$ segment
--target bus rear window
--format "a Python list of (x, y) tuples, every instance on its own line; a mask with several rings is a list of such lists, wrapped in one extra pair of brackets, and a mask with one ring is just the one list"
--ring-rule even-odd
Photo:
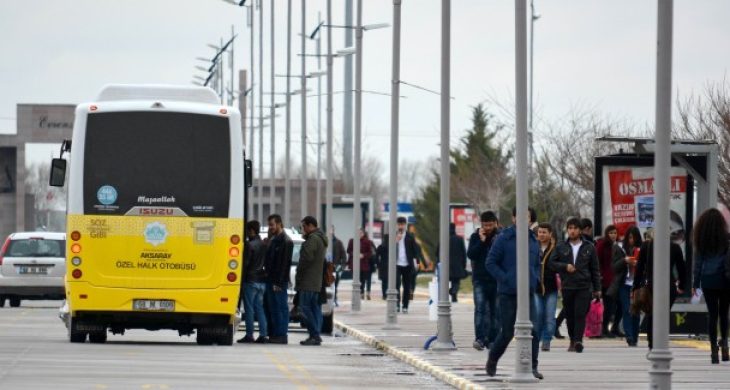
[(185, 215), (195, 217), (228, 217), (231, 167), (229, 122), (228, 118), (200, 114), (165, 112), (114, 112), (88, 114), (84, 155), (83, 191), (84, 195), (84, 213), (100, 215), (165, 215), (170, 216)]

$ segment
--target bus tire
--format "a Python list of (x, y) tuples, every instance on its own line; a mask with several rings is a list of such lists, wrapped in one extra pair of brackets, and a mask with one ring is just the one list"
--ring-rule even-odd
[(69, 341), (72, 343), (83, 343), (86, 341), (87, 333), (82, 331), (77, 330), (78, 321), (70, 317), (69, 318), (68, 329)]
[(233, 345), (234, 338), (235, 332), (234, 325), (226, 325), (222, 327), (222, 328), (218, 336), (217, 344), (227, 346)]
[(323, 317), (322, 327), (321, 329), (321, 333), (326, 334), (332, 334), (333, 330), (333, 321), (334, 313), (333, 313), (328, 316)]
[(9, 306), (15, 308), (20, 307), (21, 303), (21, 299), (18, 297), (11, 297), (9, 300)]
[(198, 345), (212, 345), (214, 340), (213, 336), (212, 336), (209, 328), (205, 327), (199, 327), (197, 330), (196, 341)]
[(94, 343), (99, 344), (105, 343), (107, 340), (107, 334), (106, 330), (99, 332), (95, 332), (89, 333), (89, 339), (90, 343)]

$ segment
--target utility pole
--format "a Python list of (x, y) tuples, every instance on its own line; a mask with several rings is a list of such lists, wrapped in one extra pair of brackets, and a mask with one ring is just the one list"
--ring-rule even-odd
[[(328, 242), (332, 243), (333, 238), (332, 223), (332, 214), (333, 208), (332, 204), (333, 196), (333, 133), (333, 68), (332, 41), (332, 27), (327, 27), (327, 54), (326, 58), (327, 66), (327, 100), (326, 104), (327, 136), (326, 152), (327, 156), (326, 198), (326, 221), (328, 225), (326, 227)], [(327, 13), (326, 17), (328, 26), (332, 24), (331, 0), (327, 0)], [(331, 243), (327, 250), (329, 259), (333, 258), (333, 246)]]
[(360, 149), (362, 118), (362, 57), (363, 53), (362, 42), (363, 33), (362, 26), (362, 0), (357, 0), (357, 23), (355, 27), (356, 41), (356, 69), (355, 92), (355, 166), (353, 177), (354, 206), (353, 209), (354, 232), (353, 241), (353, 271), (352, 294), (352, 311), (357, 312), (361, 310), (360, 291), (361, 285), (360, 278), (361, 252), (359, 231), (362, 226), (360, 180)]
[(271, 39), (271, 73), (270, 78), (271, 82), (270, 117), (271, 126), (270, 137), (270, 169), (269, 210), (269, 215), (274, 214), (275, 212), (275, 125), (276, 121), (275, 116), (276, 105), (275, 100), (276, 92), (275, 83), (275, 16), (274, 12), (275, 4), (275, 0), (270, 0), (271, 8), (271, 24), (270, 28), (271, 34), (270, 41)]
[(307, 96), (306, 91), (306, 30), (306, 0), (301, 0), (302, 11), (301, 20), (301, 108), (301, 170), (300, 174), (301, 184), (301, 214), (300, 219), (308, 215), (307, 192), (308, 188), (307, 183), (307, 167), (306, 148), (307, 144), (306, 101)]
[(264, 202), (263, 197), (264, 180), (263, 159), (264, 147), (263, 136), (264, 126), (263, 103), (264, 99), (263, 80), (263, 6), (260, 1), (258, 5), (259, 11), (259, 82), (260, 100), (261, 104), (259, 106), (259, 169), (258, 192), (258, 220), (263, 222), (264, 216), (263, 206)]
[[(353, 115), (352, 111), (353, 105), (353, 60), (350, 55), (345, 58), (344, 80), (343, 119), (343, 178), (345, 183), (346, 191), (352, 183), (351, 179), (352, 173), (352, 129)], [(345, 26), (353, 26), (353, 0), (345, 0)], [(353, 31), (349, 28), (345, 28), (345, 48), (353, 47)]]
[[(254, 151), (255, 149), (254, 144), (255, 124), (254, 120), (255, 114), (255, 90), (254, 86), (255, 82), (254, 72), (255, 64), (254, 57), (255, 59), (255, 4), (252, 3), (249, 8), (250, 14), (250, 30), (251, 34), (250, 39), (250, 68), (251, 77), (250, 120), (249, 155), (252, 162), (253, 163), (255, 155)], [(250, 198), (248, 203), (249, 211), (249, 218), (254, 218), (254, 202)], [(255, 192), (255, 188), (251, 188), (249, 193), (253, 195)], [(253, 168), (251, 173), (253, 177), (254, 168)], [(255, 183), (252, 176), (252, 185)]]
[[(316, 198), (315, 214), (318, 221), (322, 221), (321, 202), (321, 166), (322, 132), (322, 118), (321, 114), (322, 102), (322, 81), (320, 76), (318, 76), (317, 85), (318, 85), (317, 100), (317, 151)], [(316, 40), (317, 62), (317, 72), (321, 71), (322, 64), (321, 61), (322, 57), (321, 50), (321, 32), (318, 32)], [(318, 14), (318, 26), (322, 23), (321, 18), (321, 11)]]
[(288, 10), (287, 17), (287, 53), (286, 84), (286, 110), (285, 161), (285, 173), (284, 208), (284, 223), (286, 227), (291, 223), (291, 174), (290, 170), (291, 160), (291, 105), (291, 43), (292, 11), (292, 0), (287, 0), (287, 6)]

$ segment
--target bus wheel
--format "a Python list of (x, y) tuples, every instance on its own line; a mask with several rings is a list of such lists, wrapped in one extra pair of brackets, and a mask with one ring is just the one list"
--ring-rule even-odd
[(222, 327), (222, 328), (218, 334), (217, 344), (222, 345), (228, 346), (233, 345), (233, 343), (235, 332), (234, 325), (230, 324)]
[(107, 340), (107, 333), (105, 329), (104, 331), (96, 332), (89, 333), (89, 339), (90, 343), (105, 343)]
[(9, 301), (10, 301), (9, 303), (10, 307), (16, 308), (21, 306), (21, 299), (18, 297), (11, 297)]
[(214, 340), (213, 336), (211, 335), (210, 328), (204, 327), (199, 327), (197, 330), (196, 341), (198, 345), (212, 345)]
[(82, 331), (77, 330), (78, 325), (78, 321), (74, 319), (69, 316), (68, 332), (70, 343), (83, 343), (86, 341), (87, 333)]

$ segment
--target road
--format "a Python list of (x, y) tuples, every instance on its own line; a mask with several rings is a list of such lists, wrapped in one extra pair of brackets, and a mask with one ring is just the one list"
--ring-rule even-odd
[(0, 308), (0, 389), (242, 389), (314, 389), (397, 388), (444, 389), (448, 386), (347, 336), (325, 337), (322, 347), (303, 347), (298, 343), (307, 336), (297, 325), (292, 325), (289, 346), (271, 345), (197, 346), (194, 337), (180, 337), (173, 331), (129, 331), (123, 336), (109, 336), (107, 344), (72, 344), (68, 342), (65, 328), (57, 316), (60, 301), (24, 302), (20, 308)]

